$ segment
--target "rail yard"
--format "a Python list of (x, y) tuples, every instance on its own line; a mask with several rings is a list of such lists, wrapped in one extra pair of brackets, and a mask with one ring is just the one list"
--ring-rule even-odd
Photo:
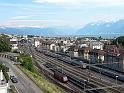
[[(52, 82), (59, 82), (58, 84), (64, 88), (68, 90), (68, 92), (83, 93), (118, 93), (123, 93), (124, 89), (123, 88), (123, 83), (122, 81), (118, 81), (116, 85), (116, 80), (107, 76), (106, 76), (101, 73), (99, 73), (93, 70), (92, 66), (91, 66), (88, 64), (84, 64), (84, 67), (72, 64), (69, 64), (69, 61), (71, 62), (71, 60), (67, 60), (67, 56), (62, 56), (51, 52), (46, 50), (44, 52), (42, 49), (38, 49), (33, 46), (32, 46), (28, 44), (22, 44), (24, 45), (20, 45), (20, 51), (24, 53), (25, 54), (30, 54), (32, 57), (35, 65), (43, 72), (40, 73), (43, 73), (48, 74), (46, 75), (50, 77), (47, 79), (52, 78)], [(62, 59), (66, 60), (67, 62), (63, 61)]]

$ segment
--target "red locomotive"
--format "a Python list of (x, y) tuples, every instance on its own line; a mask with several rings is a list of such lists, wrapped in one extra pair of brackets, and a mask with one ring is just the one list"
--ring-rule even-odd
[(54, 74), (54, 78), (55, 78), (61, 82), (63, 83), (67, 83), (68, 81), (68, 80), (67, 76), (62, 73), (61, 73), (57, 71), (55, 71)]

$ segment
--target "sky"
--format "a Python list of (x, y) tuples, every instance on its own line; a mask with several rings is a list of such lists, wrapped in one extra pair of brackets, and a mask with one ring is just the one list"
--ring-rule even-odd
[(89, 23), (101, 21), (115, 21), (120, 19), (124, 19), (124, 0), (0, 0), (0, 25), (3, 26), (22, 27), (28, 26), (35, 27), (65, 27), (63, 26), (69, 27), (73, 27), (75, 28), (82, 27)]

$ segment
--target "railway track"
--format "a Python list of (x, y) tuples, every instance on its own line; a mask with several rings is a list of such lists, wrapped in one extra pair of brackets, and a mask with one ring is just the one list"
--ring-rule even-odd
[[(36, 59), (41, 59), (39, 61), (40, 63), (42, 59), (42, 62), (49, 62), (54, 64), (58, 66), (59, 67), (64, 67), (62, 68), (69, 72), (73, 74), (73, 75), (77, 75), (81, 77), (82, 78), (86, 79), (88, 75), (87, 74), (86, 72), (82, 72), (75, 69), (64, 64), (59, 61), (59, 62), (56, 60), (52, 58), (50, 58), (42, 54), (38, 53), (34, 50), (31, 51), (35, 54)], [(91, 79), (90, 77), (90, 82), (93, 82), (91, 83), (101, 86), (99, 87), (103, 87), (107, 85), (110, 86), (112, 85), (110, 84), (109, 84), (106, 82), (100, 82), (102, 81), (97, 78), (92, 77)], [(111, 91), (113, 93), (123, 93), (123, 91), (120, 91), (120, 88), (119, 90), (111, 88), (107, 89), (108, 92), (108, 90)], [(28, 52), (30, 54), (32, 54), (30, 50), (30, 53)], [(29, 51), (29, 50), (25, 50), (28, 51)]]
[[(75, 83), (78, 87), (85, 88), (83, 87), (79, 84), (75, 82)], [(102, 93), (95, 90), (93, 90), (94, 92), (92, 93)], [(93, 88), (90, 86), (86, 86), (86, 88)], [(43, 60), (41, 61), (45, 62), (45, 60)], [(70, 81), (74, 83), (74, 79), (73, 81)], [(38, 58), (39, 59), (41, 60), (42, 59)], [(73, 75), (74, 75), (74, 74), (73, 73)], [(71, 78), (71, 80), (72, 80), (72, 79)], [(79, 83), (80, 83), (80, 82), (79, 81)], [(91, 92), (91, 91), (90, 90), (90, 92)]]
[[(75, 70), (71, 69), (66, 66), (63, 67), (67, 68), (65, 70), (66, 73), (70, 72), (73, 76), (80, 76), (80, 78), (82, 78), (86, 79), (84, 75), (82, 73), (80, 74), (77, 73), (76, 75), (77, 70), (75, 73)], [(59, 64), (54, 61), (51, 60), (51, 61), (49, 60), (50, 63), (52, 61), (52, 63), (55, 62), (54, 64), (61, 68), (62, 64), (59, 65)], [(48, 62), (49, 61), (45, 61), (44, 59), (41, 60), (44, 62)], [(89, 89), (93, 87), (89, 86), (87, 86), (88, 89), (89, 87)], [(81, 74), (82, 74), (82, 75), (81, 76)], [(92, 85), (93, 85), (93, 84), (92, 83)], [(101, 93), (101, 92), (100, 91), (100, 93)]]
[[(37, 69), (39, 69), (39, 71), (42, 75), (43, 73), (45, 77), (49, 79), (47, 80), (49, 80), (54, 83), (56, 84), (67, 91), (69, 93), (84, 93), (81, 89), (77, 87), (73, 84), (69, 82), (66, 84), (60, 82), (54, 78), (53, 73), (54, 72), (52, 72), (48, 69), (45, 68), (41, 63), (41, 61), (37, 60), (38, 59), (34, 57), (36, 56), (32, 56), (35, 61), (35, 66), (36, 64)], [(21, 50), (26, 51), (23, 53), (27, 54), (32, 55), (32, 52), (28, 49), (26, 47), (21, 49)], [(30, 52), (29, 53), (29, 51), (30, 51)], [(33, 52), (33, 54), (34, 54), (34, 53)]]
[[(86, 73), (85, 74), (80, 72), (80, 71), (78, 71), (72, 68), (67, 66), (68, 66), (56, 61), (57, 61), (48, 57), (46, 58), (46, 56), (42, 55), (42, 59), (44, 62), (46, 60), (53, 63), (56, 65), (60, 67), (64, 67), (64, 69), (66, 69), (66, 71), (68, 71), (81, 77), (81, 78), (85, 78), (86, 79), (87, 76)], [(101, 82), (101, 80), (98, 79), (98, 78), (91, 77), (90, 80), (94, 84), (95, 83), (96, 85), (100, 85), (100, 87), (105, 87), (106, 85), (111, 86), (111, 84), (107, 82)], [(109, 88), (109, 90), (111, 90), (112, 91), (112, 93), (114, 92), (114, 93), (123, 93), (123, 91), (120, 91), (112, 88)], [(45, 57), (46, 59), (44, 60)], [(76, 73), (74, 73), (75, 71)], [(67, 69), (67, 68), (69, 68)], [(81, 75), (81, 74), (83, 74)], [(95, 81), (95, 80), (97, 80)], [(96, 82), (96, 81), (98, 81)], [(104, 84), (104, 83), (106, 83)], [(107, 90), (107, 91), (109, 91)], [(41, 56), (40, 56), (41, 57)], [(40, 59), (40, 58), (39, 58)]]
[[(69, 88), (70, 87), (73, 89), (78, 90), (77, 93), (83, 93), (83, 91), (79, 88), (70, 83), (67, 84), (69, 84)], [(36, 60), (39, 64), (42, 64), (42, 60), (38, 60), (40, 59), (36, 57), (36, 55), (35, 53), (35, 56), (32, 56), (36, 58), (34, 58), (35, 60), (35, 62)], [(25, 51), (25, 52), (30, 50), (28, 50), (29, 49), (24, 48), (22, 50), (24, 49)], [(31, 51), (31, 49), (30, 52), (28, 52), (30, 55)], [(93, 93), (95, 92), (91, 92), (89, 93)], [(41, 67), (43, 65), (39, 66)], [(72, 92), (75, 93), (77, 92)], [(33, 52), (34, 52), (34, 51), (33, 50)], [(27, 53), (26, 52), (26, 54), (27, 54)], [(44, 62), (44, 61), (43, 60), (43, 62)], [(40, 62), (41, 63), (39, 63), (39, 62)], [(25, 50), (25, 49), (26, 49), (26, 50)]]
[[(78, 88), (76, 87), (74, 88), (74, 85), (72, 88), (74, 89), (77, 89), (78, 90), (77, 93), (83, 93), (82, 89), (84, 89), (84, 84), (80, 84), (80, 81), (78, 85), (77, 81), (73, 80), (74, 78), (73, 79), (70, 77), (68, 77), (70, 82), (79, 87), (81, 88)], [(91, 90), (87, 92), (89, 93), (102, 93), (95, 90)], [(45, 60), (41, 60), (39, 61), (38, 59), (37, 62), (38, 60), (40, 63), (38, 64), (41, 64), (41, 61), (44, 62), (45, 62)], [(89, 89), (93, 87), (89, 86), (86, 86), (86, 88), (90, 88)], [(68, 83), (69, 84), (70, 84), (71, 87), (72, 85), (73, 84)], [(93, 91), (94, 91), (95, 92), (93, 92)]]

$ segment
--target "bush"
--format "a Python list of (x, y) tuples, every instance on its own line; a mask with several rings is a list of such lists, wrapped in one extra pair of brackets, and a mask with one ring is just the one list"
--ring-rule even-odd
[(9, 71), (9, 68), (4, 65), (0, 64), (0, 70), (4, 71), (3, 72), (3, 74), (7, 82), (9, 81), (9, 76), (7, 72)]
[(7, 72), (3, 72), (4, 75), (7, 82), (9, 81), (9, 76)]
[(2, 70), (4, 72), (9, 72), (9, 68), (4, 65), (0, 64), (0, 70)]
[(32, 72), (36, 71), (35, 70), (34, 66), (33, 65), (31, 57), (28, 55), (23, 55), (25, 54), (19, 56), (21, 57), (18, 58), (22, 64), (20, 65), (31, 71)]
[(11, 52), (15, 53), (18, 53), (17, 49), (16, 49)]

